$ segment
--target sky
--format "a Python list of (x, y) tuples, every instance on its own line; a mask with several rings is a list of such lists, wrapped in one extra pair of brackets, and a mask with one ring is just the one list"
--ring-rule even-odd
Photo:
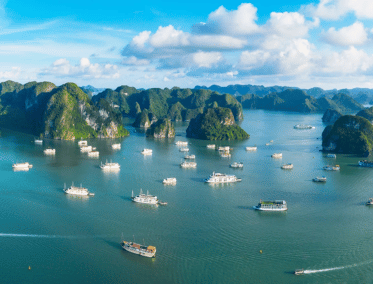
[(362, 0), (272, 1), (254, 0), (250, 2), (234, 1), (201, 1), (191, 0), (186, 2), (141, 0), (135, 1), (74, 1), (70, 0), (58, 1), (0, 0), (0, 82), (11, 80), (22, 83), (33, 81), (49, 81), (59, 85), (72, 81), (80, 86), (91, 85), (98, 88), (115, 88), (121, 85), (127, 85), (139, 88), (171, 88), (175, 86), (192, 88), (197, 85), (216, 85), (245, 84), (271, 86), (275, 85), (305, 88), (320, 87), (324, 89), (360, 88), (373, 88), (373, 0)]

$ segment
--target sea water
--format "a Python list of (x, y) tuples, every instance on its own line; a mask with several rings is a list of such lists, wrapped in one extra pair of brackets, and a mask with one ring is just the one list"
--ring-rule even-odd
[[(147, 139), (143, 132), (128, 126), (131, 136), (121, 139), (90, 139), (88, 144), (98, 148), (100, 158), (89, 158), (86, 153), (80, 153), (77, 142), (45, 140), (42, 145), (35, 144), (32, 136), (2, 129), (0, 140), (0, 262), (2, 269), (2, 283), (298, 283), (356, 283), (369, 282), (373, 277), (373, 225), (373, 208), (364, 205), (373, 194), (373, 169), (356, 167), (360, 157), (338, 154), (336, 159), (326, 158), (321, 150), (321, 134), (325, 126), (321, 121), (322, 114), (303, 114), (257, 110), (245, 112), (241, 125), (250, 135), (250, 140), (213, 142), (218, 146), (232, 146), (231, 159), (220, 157), (218, 151), (205, 148), (212, 142), (185, 138), (186, 123), (176, 124), (176, 139)], [(126, 252), (119, 245), (122, 239), (157, 247), (156, 258), (150, 259)], [(259, 212), (252, 209), (261, 200), (287, 200), (288, 212)], [(131, 203), (132, 190), (137, 195), (141, 190), (169, 203), (166, 207)], [(184, 169), (180, 167), (184, 155), (174, 143), (179, 140), (189, 142), (189, 154), (196, 154), (197, 169)], [(233, 184), (211, 185), (203, 182), (213, 171), (235, 175), (243, 180)], [(63, 192), (64, 182), (68, 187), (72, 182), (87, 188), (96, 195), (92, 197), (69, 196)], [(108, 161), (120, 163), (120, 172), (105, 172), (100, 169), (99, 164)], [(12, 164), (17, 162), (28, 162), (34, 166), (28, 171), (13, 172)], [(168, 177), (177, 177), (177, 186), (163, 185), (162, 180)], [(322, 167), (329, 164), (342, 166), (340, 171), (323, 171)], [(313, 130), (298, 130), (293, 128), (297, 123), (315, 126)], [(48, 147), (56, 148), (55, 156), (45, 156), (42, 150)], [(312, 178), (325, 175), (328, 179), (325, 184), (312, 182)], [(145, 147), (153, 150), (152, 156), (144, 156), (140, 153)], [(232, 162), (243, 162), (244, 168), (229, 168)], [(287, 163), (294, 164), (293, 170), (283, 170), (280, 166)], [(305, 269), (306, 275), (294, 276), (294, 269)], [(282, 159), (271, 159), (272, 153), (283, 153)], [(121, 150), (112, 150), (112, 143), (121, 143)], [(246, 151), (245, 146), (257, 146), (257, 151)]]

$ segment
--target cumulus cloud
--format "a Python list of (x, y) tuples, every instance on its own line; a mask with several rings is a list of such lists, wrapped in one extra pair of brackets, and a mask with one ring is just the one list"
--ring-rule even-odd
[(11, 70), (5, 71), (0, 71), (0, 79), (12, 79), (19, 78), (21, 73), (21, 68), (19, 67), (12, 67)]
[(98, 79), (102, 78), (106, 79), (119, 78), (118, 66), (110, 64), (97, 64), (99, 63), (92, 64), (88, 58), (81, 58), (79, 64), (71, 65), (69, 61), (63, 58), (57, 60), (49, 67), (44, 69), (39, 75), (53, 75), (57, 77), (71, 77), (94, 78)]
[(257, 19), (257, 8), (250, 3), (244, 3), (239, 6), (237, 10), (228, 11), (225, 7), (221, 6), (215, 11), (210, 14), (206, 23), (200, 23), (193, 26), (192, 29), (194, 33), (211, 34), (241, 35), (245, 35), (252, 34), (258, 32), (259, 28), (255, 22)]
[(333, 27), (326, 32), (324, 32), (322, 36), (323, 40), (331, 44), (336, 45), (344, 46), (353, 45), (362, 45), (366, 43), (368, 39), (368, 35), (366, 29), (365, 31), (364, 25), (360, 22), (356, 22), (350, 26), (344, 27), (338, 30)]
[(306, 6), (302, 9), (311, 16), (323, 19), (330, 20), (336, 20), (345, 15), (349, 13), (354, 13), (357, 18), (373, 19), (373, 1), (369, 0), (321, 0), (317, 5), (311, 4)]

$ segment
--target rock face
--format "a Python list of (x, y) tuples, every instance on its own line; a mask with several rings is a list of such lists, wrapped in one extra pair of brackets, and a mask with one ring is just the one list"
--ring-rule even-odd
[(323, 133), (323, 143), (322, 141), (323, 150), (336, 152), (348, 154), (355, 154), (361, 156), (368, 156), (372, 152), (373, 140), (373, 127), (371, 123), (366, 119), (362, 117), (356, 116), (346, 115), (341, 117), (335, 122), (333, 126), (327, 126)]
[(333, 123), (339, 119), (342, 115), (339, 111), (332, 109), (327, 109), (324, 114), (322, 118), (322, 121), (325, 123)]
[(362, 117), (363, 117), (370, 121), (372, 124), (373, 120), (373, 107), (369, 108), (362, 110), (355, 115)]
[(175, 131), (173, 123), (168, 119), (161, 119), (156, 122), (152, 124), (150, 129), (148, 129), (147, 134), (147, 136), (151, 136), (155, 138), (171, 138), (175, 137)]
[(188, 137), (206, 140), (241, 140), (249, 138), (249, 136), (242, 128), (235, 124), (235, 120), (232, 111), (227, 108), (216, 107), (218, 108), (211, 108), (207, 109), (201, 114), (197, 115), (197, 117), (191, 120), (186, 132), (187, 137)]

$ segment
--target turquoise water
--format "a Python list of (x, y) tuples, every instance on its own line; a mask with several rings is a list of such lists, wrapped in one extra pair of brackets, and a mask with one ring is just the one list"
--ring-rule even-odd
[[(233, 147), (231, 159), (220, 157), (217, 151), (205, 148), (211, 142), (185, 138), (186, 123), (177, 125), (177, 138), (168, 140), (145, 139), (144, 134), (128, 126), (131, 136), (116, 140), (90, 140), (89, 145), (96, 146), (101, 158), (91, 158), (80, 152), (76, 141), (44, 141), (44, 145), (35, 145), (31, 136), (3, 130), (0, 140), (0, 263), (3, 271), (1, 283), (266, 283), (353, 283), (370, 282), (373, 277), (373, 233), (373, 209), (363, 204), (372, 196), (373, 169), (356, 167), (360, 158), (348, 155), (337, 155), (337, 159), (327, 159), (320, 151), (323, 126), (320, 114), (306, 115), (283, 112), (256, 111), (244, 111), (245, 118), (241, 125), (251, 136), (248, 141), (216, 143), (222, 146), (229, 145)], [(153, 260), (124, 252), (119, 245), (122, 234), (124, 239), (157, 246), (157, 256)], [(258, 212), (251, 209), (262, 199), (285, 199), (290, 209), (286, 212)], [(130, 199), (132, 192), (138, 194), (140, 189), (168, 202), (167, 206), (156, 207), (132, 203)], [(189, 141), (190, 154), (196, 154), (197, 169), (182, 169), (179, 165), (184, 155), (174, 143), (178, 140)], [(242, 179), (241, 183), (212, 186), (203, 182), (213, 171), (236, 175)], [(95, 193), (94, 197), (84, 198), (65, 195), (61, 189), (72, 182), (85, 186)], [(122, 169), (117, 173), (105, 173), (99, 167), (100, 162), (106, 160), (120, 163)], [(29, 161), (34, 167), (26, 172), (13, 172), (12, 163)], [(324, 172), (321, 167), (328, 164), (340, 164), (341, 172)], [(310, 124), (316, 126), (316, 130), (294, 130), (294, 124)], [(168, 177), (177, 177), (177, 186), (164, 186), (162, 180)], [(324, 175), (329, 179), (326, 184), (312, 183), (312, 178)], [(42, 151), (49, 146), (56, 148), (56, 156), (45, 156)], [(228, 165), (235, 161), (244, 163), (244, 169), (231, 169)], [(309, 274), (295, 277), (292, 271), (303, 267)], [(144, 148), (153, 148), (153, 155), (144, 157), (140, 152)], [(281, 164), (294, 163), (294, 170), (281, 170)], [(258, 146), (257, 152), (245, 152), (245, 146)], [(269, 156), (276, 152), (283, 152), (283, 158), (279, 160)], [(112, 143), (122, 143), (122, 150), (111, 150)]]

